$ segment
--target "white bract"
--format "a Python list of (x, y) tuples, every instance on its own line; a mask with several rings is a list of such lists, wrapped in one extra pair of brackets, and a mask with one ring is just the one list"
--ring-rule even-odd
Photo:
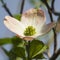
[(33, 40), (34, 38), (38, 38), (37, 37), (42, 35), (46, 33), (52, 29), (55, 25), (55, 23), (53, 23), (45, 24), (46, 20), (46, 18), (44, 12), (40, 9), (33, 9), (35, 8), (31, 9), (22, 14), (21, 19), (21, 21), (19, 21), (16, 19), (10, 16), (5, 16), (4, 23), (8, 29), (17, 34), (19, 37), (24, 39), (25, 40)]

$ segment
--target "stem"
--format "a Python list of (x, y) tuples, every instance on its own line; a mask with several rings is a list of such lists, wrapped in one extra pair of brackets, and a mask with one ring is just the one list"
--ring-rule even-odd
[(28, 41), (28, 60), (32, 60), (30, 58), (30, 41)]
[(30, 42), (29, 40), (27, 46), (26, 44), (27, 56), (27, 60), (31, 60), (30, 55)]
[(3, 0), (1, 0), (1, 4), (2, 3), (4, 8), (9, 15), (13, 17), (13, 16), (6, 4)]

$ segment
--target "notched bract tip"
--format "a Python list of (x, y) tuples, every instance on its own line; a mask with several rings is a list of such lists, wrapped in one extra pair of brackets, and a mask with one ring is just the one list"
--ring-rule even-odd
[(9, 16), (5, 16), (4, 21), (8, 21), (6, 20), (10, 17)]
[(7, 21), (6, 17), (5, 19), (4, 17), (4, 21)]

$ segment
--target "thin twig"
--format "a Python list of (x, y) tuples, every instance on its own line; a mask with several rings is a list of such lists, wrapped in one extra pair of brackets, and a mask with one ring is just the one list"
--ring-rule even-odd
[(25, 0), (22, 0), (21, 7), (20, 14), (22, 14), (24, 6)]
[[(57, 36), (54, 28), (53, 27), (54, 35), (54, 54), (56, 52), (57, 48)], [(55, 0), (52, 0), (52, 5), (51, 3), (52, 7), (51, 5), (53, 11), (54, 9), (54, 4)], [(53, 20), (52, 21), (53, 23)]]
[(54, 15), (59, 16), (60, 14), (59, 12), (57, 12), (51, 8), (45, 0), (41, 0), (45, 5)]
[(6, 4), (3, 0), (1, 0), (1, 4), (2, 3), (4, 8), (9, 15), (13, 17), (13, 16)]
[[(45, 0), (43, 0), (43, 2), (47, 8), (48, 10), (49, 15), (51, 20), (51, 22), (53, 22), (53, 18), (52, 14), (54, 11), (54, 1), (56, 0), (52, 1), (52, 5), (51, 3), (52, 7), (51, 9), (48, 4)], [(53, 54), (56, 52), (57, 48), (57, 36), (54, 28), (53, 27), (54, 37), (54, 53)], [(52, 54), (52, 56), (53, 56), (53, 55)]]
[(51, 22), (53, 22), (53, 19), (52, 14), (48, 8), (48, 12), (50, 17)]
[(54, 11), (55, 10), (54, 7), (55, 0), (52, 0), (51, 7)]
[[(57, 48), (57, 37), (56, 39), (57, 36), (54, 28), (53, 27), (54, 37), (54, 54)], [(45, 2), (46, 8), (47, 6), (48, 11), (51, 21), (52, 22), (53, 22), (52, 11), (51, 13), (50, 8), (47, 2)], [(53, 3), (52, 5), (54, 6)], [(53, 2), (53, 1), (52, 0), (52, 2)], [(54, 7), (53, 6), (53, 8), (54, 8)], [(53, 10), (53, 9), (52, 8), (52, 10)]]
[(56, 59), (60, 54), (60, 48), (58, 51), (53, 54), (53, 56), (48, 60), (56, 60)]
[[(57, 37), (56, 39), (57, 36), (54, 28), (53, 27), (54, 37), (54, 54), (57, 48)], [(53, 21), (52, 13), (48, 10), (49, 15), (51, 20), (52, 23)]]

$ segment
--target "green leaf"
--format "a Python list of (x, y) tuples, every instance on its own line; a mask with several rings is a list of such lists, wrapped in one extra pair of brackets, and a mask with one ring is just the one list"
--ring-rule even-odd
[(9, 44), (11, 44), (12, 43), (11, 38), (1, 38), (0, 41), (0, 45)]
[[(17, 55), (19, 57), (24, 57), (25, 56), (25, 52), (24, 48), (21, 47), (24, 47), (24, 41), (18, 37), (15, 36), (11, 38), (1, 38), (0, 41), (0, 45), (9, 44), (13, 44), (13, 49), (12, 47), (11, 51), (8, 52), (6, 49), (2, 48), (4, 52), (5, 52), (8, 57), (9, 55), (9, 59), (12, 60), (16, 60)], [(17, 46), (18, 46), (18, 47), (17, 48)]]
[(20, 45), (18, 46), (23, 45), (23, 40), (18, 37), (17, 38), (16, 36), (12, 38), (12, 42), (15, 47), (18, 47), (16, 46)]
[(7, 56), (9, 56), (9, 52), (4, 48), (2, 47), (3, 50)]
[(13, 47), (12, 50), (10, 52), (6, 50), (6, 49), (2, 47), (2, 48), (5, 53), (9, 58), (9, 60), (16, 60), (16, 56), (13, 51)]
[(23, 40), (22, 40), (18, 37), (15, 36), (11, 38), (2, 38), (0, 41), (0, 45), (9, 44), (13, 44), (13, 46), (14, 48), (10, 49), (12, 50), (8, 52), (6, 49), (2, 48), (6, 55), (9, 56), (9, 60), (15, 60), (17, 56), (15, 54), (13, 50), (14, 50), (14, 49), (17, 45), (22, 43)]
[(0, 45), (9, 44), (13, 44), (14, 46), (18, 46), (19, 44), (19, 46), (24, 44), (24, 41), (18, 37), (14, 36), (15, 37), (7, 38), (1, 38), (0, 41)]
[(25, 49), (21, 47), (13, 47), (11, 51), (9, 53), (9, 60), (16, 60), (18, 56), (20, 58), (25, 58)]
[(13, 17), (20, 21), (21, 17), (21, 14), (16, 14), (12, 16), (15, 16)]
[(16, 60), (23, 60), (19, 57), (17, 57)]
[(15, 47), (24, 47), (26, 43), (26, 41), (24, 41), (24, 40), (20, 38), (15, 36), (15, 37), (12, 38), (12, 42)]
[(30, 44), (30, 58), (33, 58), (39, 54), (43, 53), (47, 48), (46, 44), (45, 46), (44, 43), (38, 40), (33, 40)]
[(9, 53), (9, 60), (16, 60), (16, 57), (18, 56), (15, 55), (13, 49), (14, 51), (13, 47), (12, 49)]
[(25, 58), (25, 49), (21, 47), (16, 47), (16, 49), (15, 47), (13, 51), (14, 53), (17, 57)]
[(34, 59), (43, 59), (46, 58), (42, 55), (44, 54), (40, 54), (36, 56), (35, 55)]

